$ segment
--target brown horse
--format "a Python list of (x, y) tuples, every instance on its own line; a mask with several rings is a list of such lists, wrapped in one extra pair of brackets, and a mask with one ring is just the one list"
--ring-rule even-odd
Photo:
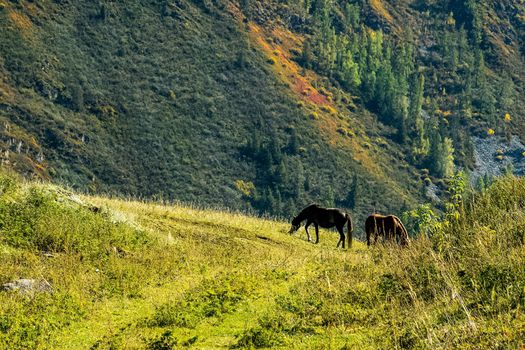
[(344, 228), (345, 224), (348, 224), (348, 247), (351, 248), (352, 244), (352, 235), (353, 229), (350, 215), (339, 209), (335, 208), (322, 208), (316, 204), (312, 204), (301, 211), (292, 221), (292, 226), (289, 232), (290, 234), (298, 230), (301, 225), (302, 221), (306, 220), (305, 228), (308, 240), (310, 242), (311, 238), (307, 228), (312, 224), (314, 224), (316, 235), (316, 239), (315, 243), (319, 243), (319, 225), (323, 228), (330, 228), (335, 226), (340, 235), (340, 239), (337, 245), (338, 248), (342, 242), (342, 248), (345, 248), (345, 239)]
[(409, 241), (408, 234), (406, 229), (399, 218), (393, 215), (385, 216), (377, 214), (372, 214), (366, 219), (365, 226), (365, 230), (367, 237), (367, 245), (370, 246), (370, 239), (373, 234), (374, 236), (374, 245), (377, 241), (378, 236), (383, 236), (383, 240), (388, 241), (395, 240), (402, 246), (408, 245)]

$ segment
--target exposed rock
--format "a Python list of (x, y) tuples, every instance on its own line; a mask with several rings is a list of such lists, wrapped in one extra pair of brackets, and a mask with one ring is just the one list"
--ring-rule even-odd
[(471, 179), (474, 183), (478, 178), (487, 174), (491, 176), (501, 176), (509, 166), (512, 166), (514, 174), (519, 175), (525, 175), (525, 145), (520, 141), (518, 137), (513, 136), (509, 142), (501, 138), (495, 137), (482, 138), (478, 137), (473, 137), (474, 153), (475, 162), (476, 166), (472, 173)]
[(49, 293), (53, 292), (53, 289), (49, 282), (45, 280), (25, 279), (19, 279), (17, 280), (3, 284), (0, 289), (4, 291), (17, 291), (23, 294), (29, 294), (45, 292), (49, 292)]
[(439, 187), (433, 183), (431, 183), (426, 187), (425, 191), (425, 195), (434, 202), (438, 203), (442, 201), (441, 200), (438, 194), (439, 192)]

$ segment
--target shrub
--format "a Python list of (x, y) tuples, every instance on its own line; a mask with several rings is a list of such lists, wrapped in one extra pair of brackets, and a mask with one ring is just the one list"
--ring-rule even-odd
[(148, 350), (169, 350), (174, 349), (178, 342), (177, 338), (175, 338), (170, 330), (168, 330), (161, 334), (160, 336), (153, 339), (148, 343)]
[(232, 349), (245, 348), (269, 348), (275, 346), (281, 345), (282, 341), (282, 337), (277, 333), (270, 329), (259, 327), (255, 327), (247, 330), (239, 334), (236, 343), (231, 347)]
[(164, 327), (173, 325), (178, 327), (193, 328), (197, 326), (201, 321), (207, 318), (214, 317), (220, 318), (224, 315), (235, 311), (239, 302), (249, 296), (252, 288), (245, 281), (242, 276), (237, 276), (233, 273), (225, 277), (220, 277), (213, 279), (205, 280), (196, 288), (184, 294), (183, 298), (175, 302), (172, 302), (159, 306), (149, 323), (152, 326)]
[(108, 255), (114, 246), (124, 250), (131, 250), (136, 247), (150, 244), (146, 233), (123, 222), (113, 222), (109, 216), (99, 211), (94, 212), (93, 207), (74, 198), (72, 194), (44, 185), (32, 185), (22, 186), (3, 175), (0, 178), (0, 189), (3, 193), (0, 197), (0, 229), (3, 233), (0, 240), (11, 247), (29, 249), (34, 251), (63, 252), (79, 253), (88, 258), (93, 259)]

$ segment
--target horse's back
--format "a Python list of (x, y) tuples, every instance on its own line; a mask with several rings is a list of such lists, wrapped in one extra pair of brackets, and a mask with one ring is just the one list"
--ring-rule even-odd
[(379, 214), (370, 214), (365, 221), (365, 232), (372, 232), (378, 229), (382, 230), (384, 229), (387, 231), (394, 229), (395, 224), (397, 217), (390, 215), (387, 216)]

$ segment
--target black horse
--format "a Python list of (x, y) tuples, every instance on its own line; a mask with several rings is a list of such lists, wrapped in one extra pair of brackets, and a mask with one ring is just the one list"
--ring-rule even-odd
[(312, 224), (314, 224), (316, 235), (316, 243), (319, 243), (319, 226), (326, 228), (336, 227), (340, 235), (340, 239), (337, 245), (338, 248), (342, 242), (342, 248), (345, 248), (345, 239), (344, 228), (345, 224), (348, 224), (348, 247), (352, 247), (352, 235), (353, 229), (350, 215), (339, 209), (335, 208), (325, 208), (321, 207), (316, 204), (312, 204), (301, 211), (292, 221), (292, 226), (289, 233), (292, 233), (296, 231), (300, 228), (302, 221), (306, 220), (305, 230), (306, 230), (308, 241), (310, 242), (311, 238), (307, 228)]

